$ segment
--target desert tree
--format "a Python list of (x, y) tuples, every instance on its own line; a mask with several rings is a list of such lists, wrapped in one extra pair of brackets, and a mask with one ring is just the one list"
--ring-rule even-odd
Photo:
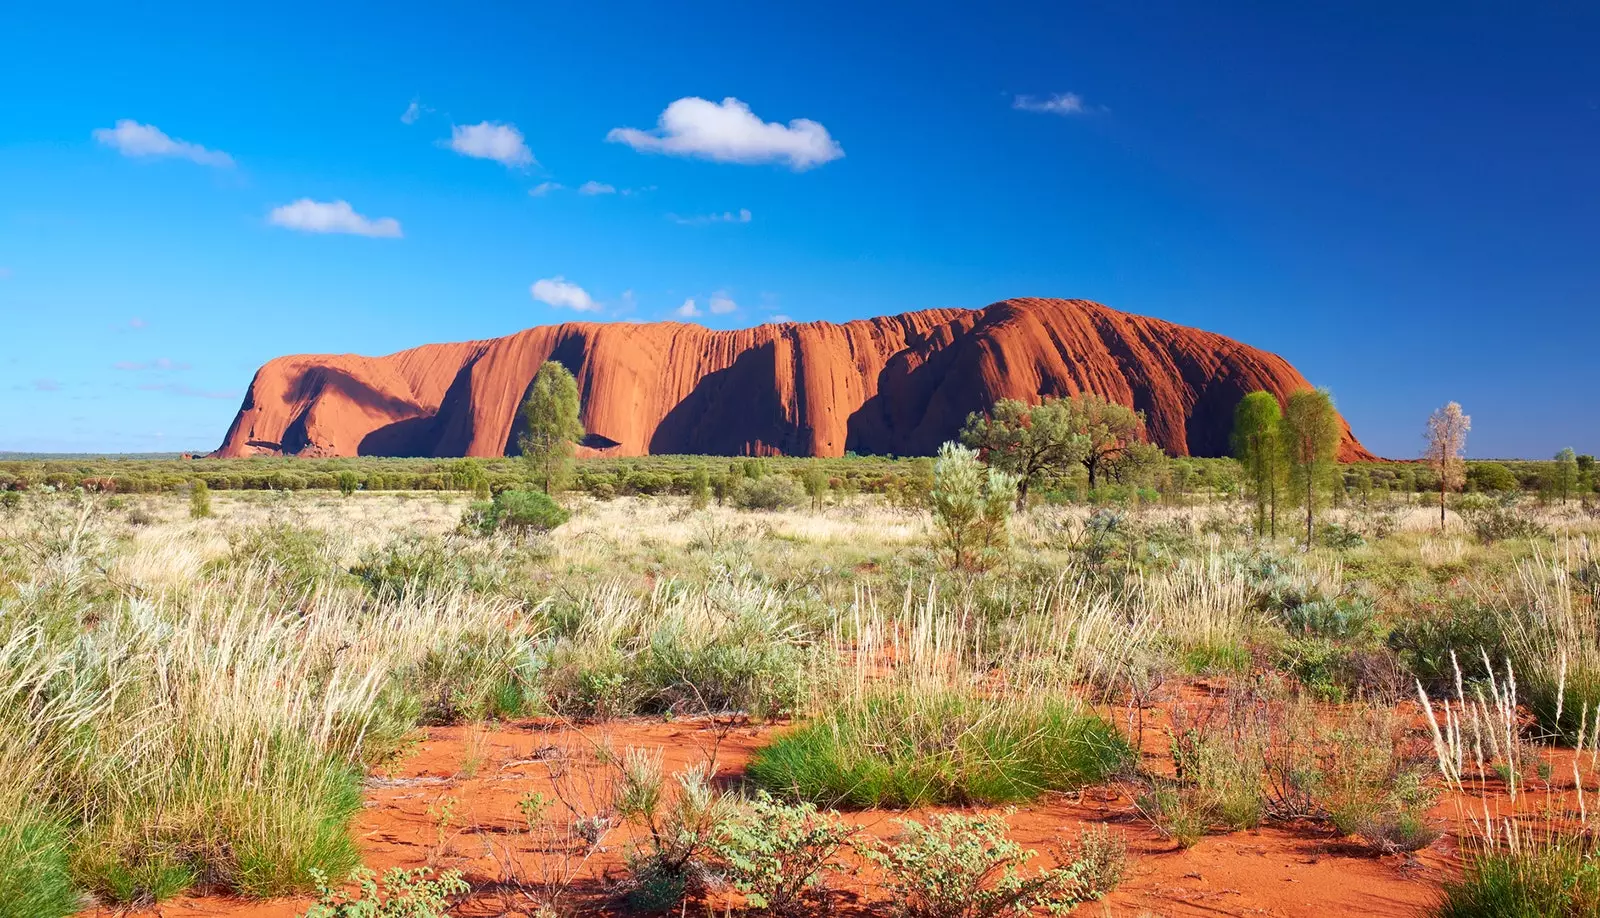
[(1459, 489), (1465, 484), (1466, 470), (1464, 455), (1467, 434), (1470, 430), (1470, 416), (1464, 414), (1459, 403), (1453, 401), (1432, 413), (1427, 422), (1424, 459), (1437, 476), (1439, 485), (1439, 522), (1442, 530), (1446, 523), (1446, 497), (1450, 491)]
[(1552, 490), (1559, 495), (1562, 503), (1566, 504), (1578, 481), (1579, 467), (1575, 451), (1569, 447), (1558, 452), (1554, 458), (1555, 465), (1553, 469)]
[(1269, 533), (1275, 540), (1278, 497), (1284, 478), (1283, 452), (1280, 441), (1282, 413), (1277, 397), (1270, 392), (1256, 391), (1246, 395), (1235, 408), (1231, 448), (1244, 470), (1257, 510), (1257, 537)]
[(946, 556), (951, 569), (979, 568), (993, 550), (1003, 547), (1008, 538), (1007, 521), (1017, 490), (1017, 476), (992, 467), (985, 469), (979, 459), (978, 452), (953, 441), (941, 445), (933, 471), (933, 483), (929, 495), (929, 505), (933, 513), (936, 548)]
[(1336, 474), (1336, 456), (1342, 433), (1340, 419), (1327, 389), (1304, 389), (1291, 394), (1283, 410), (1280, 443), (1287, 466), (1289, 492), (1296, 501), (1302, 501), (1306, 512), (1306, 546), (1310, 546), (1313, 540), (1315, 511), (1319, 501), (1332, 491)]
[(1093, 490), (1097, 485), (1099, 473), (1118, 458), (1132, 444), (1142, 439), (1145, 420), (1143, 413), (1091, 393), (1084, 393), (1062, 401), (1066, 414), (1066, 428), (1079, 440), (1082, 451), (1080, 462), (1087, 468), (1089, 489)]
[(552, 493), (561, 487), (568, 472), (575, 445), (586, 434), (579, 418), (580, 406), (577, 383), (571, 373), (559, 362), (548, 360), (538, 369), (521, 412), (527, 428), (520, 441), (523, 458), (531, 468), (535, 479), (541, 481), (545, 492)]
[(805, 469), (801, 476), (801, 483), (809, 499), (813, 510), (821, 510), (828, 491), (828, 477), (820, 465), (813, 461), (807, 464)]
[(1017, 476), (1017, 510), (1025, 509), (1030, 487), (1049, 485), (1065, 477), (1072, 468), (1084, 461), (1089, 440), (1071, 429), (1068, 405), (1060, 399), (1049, 398), (1034, 406), (1015, 399), (1000, 399), (987, 413), (973, 412), (959, 436), (963, 445), (980, 452), (992, 468)]

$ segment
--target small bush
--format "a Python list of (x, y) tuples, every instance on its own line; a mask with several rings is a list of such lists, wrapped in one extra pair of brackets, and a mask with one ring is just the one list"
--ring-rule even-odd
[(1114, 832), (1107, 826), (1082, 828), (1076, 843), (1071, 850), (1071, 861), (1077, 868), (1082, 897), (1086, 899), (1098, 899), (1112, 891), (1120, 884), (1125, 875), (1128, 863), (1127, 840), (1122, 834)]
[(359, 868), (350, 874), (349, 881), (359, 886), (355, 894), (347, 894), (329, 885), (327, 877), (319, 872), (317, 878), (319, 901), (306, 912), (304, 918), (446, 918), (450, 897), (466, 895), (471, 889), (459, 871), (451, 870), (435, 876), (429, 868), (404, 869), (395, 867), (383, 874), (381, 888), (376, 874), (368, 868)]
[(843, 705), (759, 749), (746, 770), (754, 782), (776, 793), (819, 804), (858, 807), (908, 807), (952, 803), (990, 804), (1028, 801), (1047, 791), (1072, 790), (1103, 779), (1129, 759), (1128, 744), (1109, 723), (1057, 700), (1046, 698), (997, 698), (954, 690), (939, 692), (883, 691)]
[(191, 486), (190, 493), (190, 517), (197, 519), (206, 518), (212, 516), (212, 509), (210, 500), (209, 487), (203, 479), (195, 479)]
[(570, 516), (569, 512), (562, 508), (546, 493), (539, 491), (519, 491), (511, 490), (495, 495), (493, 502), (496, 509), (496, 521), (500, 528), (520, 532), (546, 532), (563, 524)]
[(738, 482), (731, 495), (731, 502), (737, 509), (755, 511), (774, 511), (798, 506), (804, 498), (804, 490), (790, 475), (778, 474), (753, 478), (745, 477)]
[(462, 531), (487, 535), (497, 530), (503, 530), (519, 533), (543, 533), (557, 528), (570, 518), (570, 513), (558, 504), (547, 494), (541, 491), (504, 490), (494, 495), (492, 501), (475, 501), (464, 511), (461, 523)]
[(933, 816), (928, 826), (911, 819), (898, 820), (902, 830), (893, 843), (864, 853), (884, 872), (895, 914), (909, 918), (995, 918), (1002, 915), (1024, 915), (1038, 907), (1061, 912), (1085, 898), (1081, 867), (1074, 864), (1027, 873), (1024, 866), (1037, 855), (1006, 837), (1009, 827), (1004, 815), (969, 816), (946, 814)]
[(623, 756), (613, 790), (618, 814), (636, 834), (623, 854), (628, 876), (622, 886), (622, 903), (631, 910), (653, 913), (675, 908), (688, 896), (702, 890), (712, 877), (707, 859), (730, 811), (727, 803), (712, 786), (710, 769), (698, 766), (677, 775), (672, 788), (663, 780), (660, 753), (653, 756), (632, 748)]
[(747, 904), (780, 915), (810, 914), (807, 898), (822, 888), (822, 872), (838, 865), (837, 856), (849, 843), (857, 830), (840, 822), (836, 817), (820, 815), (812, 804), (786, 805), (763, 793), (734, 813), (724, 824), (710, 846), (720, 862), (723, 875), (746, 897)]

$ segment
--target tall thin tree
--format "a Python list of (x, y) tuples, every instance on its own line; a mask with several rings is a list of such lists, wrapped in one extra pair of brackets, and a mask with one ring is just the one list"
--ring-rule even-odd
[(1314, 517), (1317, 504), (1332, 489), (1337, 451), (1342, 433), (1341, 423), (1330, 393), (1325, 389), (1304, 389), (1291, 394), (1284, 408), (1281, 441), (1288, 467), (1289, 488), (1296, 500), (1303, 500), (1306, 513), (1306, 546), (1311, 546), (1314, 534)]
[(1276, 396), (1266, 391), (1257, 391), (1246, 395), (1235, 409), (1232, 439), (1233, 452), (1243, 467), (1257, 507), (1257, 536), (1270, 532), (1271, 538), (1276, 539), (1276, 513), (1279, 489), (1283, 478), (1283, 458), (1279, 438), (1282, 419), (1281, 408)]
[(1439, 522), (1442, 530), (1446, 523), (1446, 496), (1449, 491), (1459, 489), (1465, 482), (1466, 468), (1463, 456), (1467, 435), (1471, 427), (1470, 416), (1464, 414), (1459, 403), (1453, 401), (1432, 413), (1427, 422), (1425, 459), (1439, 478)]
[(548, 360), (539, 368), (521, 412), (526, 425), (520, 444), (524, 459), (531, 467), (535, 477), (541, 480), (545, 493), (554, 493), (563, 484), (576, 443), (584, 437), (585, 432), (579, 418), (580, 408), (578, 388), (573, 375), (559, 362)]

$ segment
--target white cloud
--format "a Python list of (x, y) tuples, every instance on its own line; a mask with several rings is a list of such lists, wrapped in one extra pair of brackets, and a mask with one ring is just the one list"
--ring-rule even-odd
[(741, 208), (738, 212), (726, 212), (684, 217), (674, 214), (668, 214), (669, 219), (682, 225), (704, 225), (712, 223), (749, 223), (752, 219), (752, 214), (750, 210)]
[(617, 127), (607, 134), (607, 141), (624, 143), (640, 152), (699, 157), (715, 161), (751, 164), (775, 162), (785, 163), (798, 172), (845, 156), (843, 149), (820, 123), (807, 119), (793, 119), (786, 125), (775, 122), (763, 122), (744, 102), (730, 96), (718, 104), (699, 97), (685, 97), (672, 102), (661, 114), (653, 131)]
[(725, 291), (719, 291), (711, 295), (708, 304), (708, 308), (712, 314), (727, 314), (737, 310), (737, 303), (729, 297)]
[(452, 127), (452, 135), (447, 145), (451, 150), (466, 156), (494, 160), (508, 167), (524, 167), (532, 165), (536, 162), (522, 135), (514, 125), (493, 123), (485, 121), (475, 125), (457, 125)]
[(220, 167), (232, 167), (234, 160), (224, 152), (211, 150), (199, 145), (171, 137), (152, 125), (142, 124), (129, 118), (116, 121), (115, 127), (96, 129), (92, 135), (98, 142), (116, 149), (126, 157), (174, 157), (188, 159), (199, 164)]
[(1062, 115), (1084, 114), (1088, 109), (1081, 96), (1075, 93), (1054, 93), (1046, 97), (1040, 98), (1029, 95), (1017, 95), (1013, 101), (1013, 108), (1024, 111)]
[(432, 108), (425, 107), (420, 105), (419, 101), (414, 99), (410, 103), (407, 108), (400, 117), (401, 122), (408, 125), (413, 124), (419, 120), (423, 114), (433, 112)]
[(268, 221), (275, 225), (304, 232), (321, 233), (340, 233), (374, 237), (399, 238), (402, 234), (400, 223), (392, 217), (373, 219), (358, 214), (347, 201), (318, 202), (305, 197), (293, 203), (275, 208), (269, 213)]
[(553, 191), (563, 190), (565, 186), (559, 183), (548, 181), (544, 181), (532, 188), (528, 192), (530, 196), (542, 197)]
[(785, 323), (794, 321), (791, 317), (785, 314), (776, 314), (771, 317), (771, 321), (777, 323)]
[(582, 287), (567, 281), (560, 275), (553, 278), (537, 280), (530, 288), (531, 296), (536, 300), (557, 308), (569, 308), (579, 311), (597, 311), (600, 307)]
[(695, 298), (686, 298), (681, 306), (674, 310), (674, 314), (681, 317), (688, 318), (696, 317), (702, 315), (702, 311), (698, 308)]
[(586, 195), (599, 195), (612, 194), (616, 193), (616, 188), (612, 185), (591, 180), (579, 186), (577, 190), (579, 194)]

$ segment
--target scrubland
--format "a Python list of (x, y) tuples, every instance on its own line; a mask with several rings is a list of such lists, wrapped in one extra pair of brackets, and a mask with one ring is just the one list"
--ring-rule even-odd
[[(29, 917), (154, 906), (169, 914), (481, 915), (819, 913), (978, 916), (1078, 908), (1080, 914), (1600, 914), (1591, 808), (1600, 809), (1599, 517), (1581, 504), (1510, 500), (1438, 523), (1437, 511), (1398, 496), (1331, 510), (1314, 546), (1255, 538), (1252, 510), (1213, 493), (1122, 509), (1044, 502), (1016, 515), (982, 564), (951, 571), (925, 510), (870, 494), (830, 492), (814, 506), (750, 512), (673, 496), (562, 499), (572, 518), (550, 532), (483, 535), (460, 526), (469, 501), (459, 493), (216, 492), (198, 519), (183, 494), (107, 495), (33, 488), (0, 506), (0, 910)], [(360, 867), (386, 871), (362, 888)]]

